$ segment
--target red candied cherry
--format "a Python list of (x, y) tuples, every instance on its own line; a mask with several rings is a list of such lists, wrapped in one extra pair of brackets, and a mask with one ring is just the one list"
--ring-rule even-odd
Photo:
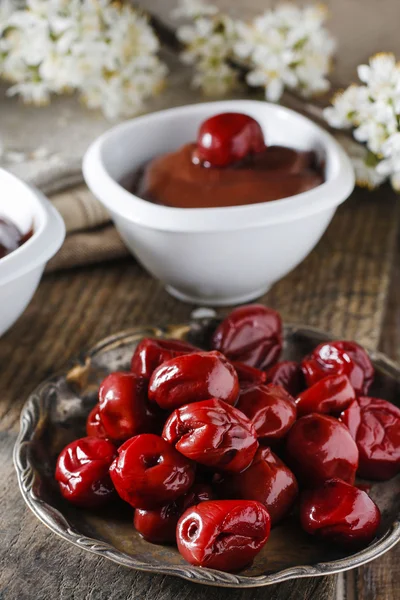
[(87, 436), (100, 438), (105, 439), (109, 437), (106, 432), (100, 418), (99, 409), (98, 403), (96, 404), (88, 415), (86, 423), (86, 430)]
[(143, 380), (132, 373), (122, 372), (114, 372), (107, 376), (101, 384), (99, 391), (99, 415), (104, 430), (110, 438), (121, 442), (140, 433), (146, 432), (151, 430), (153, 425), (153, 417), (147, 405), (147, 399), (145, 382)]
[(183, 496), (174, 502), (152, 510), (140, 509), (135, 509), (134, 522), (134, 527), (145, 540), (157, 544), (169, 544), (176, 543), (176, 529), (179, 518), (189, 507), (202, 502), (212, 500), (214, 496), (212, 489), (208, 484), (194, 484), (194, 486)]
[(212, 347), (221, 352), (230, 360), (243, 362), (247, 365), (261, 369), (266, 369), (276, 362), (281, 351), (282, 345), (282, 329), (281, 318), (277, 312), (262, 305), (255, 304), (240, 307), (232, 311), (229, 315), (216, 329), (212, 337)]
[(132, 357), (131, 364), (131, 370), (135, 375), (149, 380), (154, 370), (163, 363), (171, 359), (181, 355), (198, 351), (199, 349), (185, 341), (174, 339), (144, 338), (137, 346)]
[(367, 479), (382, 480), (390, 479), (400, 471), (400, 408), (385, 400), (367, 397), (359, 397), (341, 414), (340, 419), (348, 428), (357, 445), (359, 452), (359, 464), (358, 475)]
[(227, 571), (236, 571), (249, 565), (267, 542), (270, 531), (270, 517), (264, 506), (260, 502), (245, 500), (218, 500), (201, 503), (187, 510), (179, 520), (177, 528), (177, 541), (179, 551), (186, 561), (194, 565)]
[(115, 490), (109, 474), (109, 468), (117, 454), (117, 448), (108, 440), (91, 437), (85, 437), (74, 441), (65, 447), (59, 455), (56, 466), (55, 477), (58, 482), (60, 491), (64, 498), (76, 505), (89, 508), (94, 508), (104, 505), (115, 496)]
[(270, 384), (268, 385), (262, 385), (245, 390), (240, 394), (237, 409), (241, 411), (247, 416), (254, 426), (257, 434), (258, 439), (267, 444), (270, 444), (284, 438), (292, 426), (296, 419), (296, 407), (294, 399), (280, 386)]
[(302, 527), (306, 532), (347, 547), (363, 546), (369, 544), (375, 536), (380, 523), (381, 518), (379, 509), (367, 493), (339, 479), (334, 478), (327, 481), (319, 488), (304, 492), (301, 499), (300, 516)]
[(300, 394), (296, 399), (296, 404), (298, 416), (301, 416), (312, 413), (331, 414), (336, 415), (349, 406), (355, 400), (356, 396), (354, 389), (351, 384), (349, 378), (345, 375), (330, 375), (320, 380)]
[(249, 466), (254, 456), (258, 446), (256, 433), (252, 424), (244, 414), (235, 408), (216, 399), (211, 399), (190, 404), (175, 410), (166, 421), (163, 433), (164, 439), (173, 444), (178, 451), (188, 458), (206, 466), (225, 471), (240, 472)]
[(136, 508), (151, 509), (171, 502), (187, 492), (194, 482), (195, 470), (194, 465), (160, 437), (154, 434), (141, 434), (126, 441), (118, 450), (118, 455), (110, 467), (110, 475), (116, 489), (121, 498)]
[(295, 397), (306, 388), (303, 373), (300, 364), (294, 361), (282, 361), (267, 369), (265, 383), (271, 383), (275, 385), (279, 385), (285, 389), (290, 394)]
[(342, 374), (347, 375), (357, 395), (362, 394), (366, 394), (374, 378), (374, 368), (367, 354), (363, 348), (355, 342), (347, 341), (335, 341), (321, 344), (308, 356), (302, 361), (302, 369), (306, 379), (307, 385), (311, 386), (321, 379), (329, 375), (336, 374)]
[(336, 419), (330, 416), (314, 413), (300, 418), (289, 431), (286, 442), (286, 457), (289, 467), (293, 470), (296, 477), (300, 483), (307, 487), (315, 487), (332, 478), (339, 478), (353, 485), (358, 465), (358, 449), (346, 426), (341, 423)]
[(266, 372), (237, 361), (233, 361), (232, 363), (237, 373), (239, 382), (239, 386), (241, 390), (251, 387), (263, 384), (266, 380)]
[(243, 472), (236, 474), (225, 474), (217, 485), (217, 492), (222, 493), (223, 497), (235, 499), (235, 498), (260, 501), (266, 508), (271, 518), (271, 524), (275, 525), (287, 514), (293, 505), (298, 495), (298, 486), (295, 476), (285, 464), (268, 448), (259, 448), (250, 466)]
[(239, 113), (222, 113), (205, 120), (200, 127), (197, 138), (197, 145), (193, 161), (211, 167), (226, 167), (242, 159), (251, 154), (263, 152), (266, 147), (262, 130), (258, 122), (248, 115)]
[(149, 383), (148, 394), (150, 400), (156, 403), (163, 409), (172, 410), (186, 404), (214, 397), (229, 404), (234, 404), (238, 398), (239, 390), (238, 376), (234, 368), (228, 360), (219, 352), (198, 352), (177, 357), (164, 363), (154, 371)]

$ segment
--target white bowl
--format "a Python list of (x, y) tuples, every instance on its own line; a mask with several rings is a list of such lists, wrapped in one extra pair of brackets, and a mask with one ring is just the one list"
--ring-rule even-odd
[(0, 336), (13, 324), (26, 308), (38, 285), (46, 263), (59, 249), (65, 237), (65, 228), (63, 220), (55, 209), (45, 197), (37, 190), (31, 187), (4, 170), (0, 168), (0, 217), (7, 217), (18, 226), (22, 233), (26, 233), (33, 227), (33, 234), (31, 238), (16, 250), (0, 259)]
[[(148, 271), (164, 283), (168, 291), (182, 300), (200, 304), (225, 305), (242, 303), (261, 295), (305, 258), (321, 237), (339, 205), (349, 196), (354, 186), (354, 174), (349, 158), (332, 136), (308, 119), (288, 109), (264, 102), (240, 100), (198, 104), (166, 110), (122, 123), (104, 134), (91, 145), (83, 160), (83, 172), (87, 185), (108, 211), (127, 246)], [(241, 112), (249, 114), (259, 122), (269, 143), (286, 145), (300, 149), (315, 149), (325, 164), (325, 182), (313, 190), (285, 199), (257, 204), (231, 207), (185, 209), (162, 206), (143, 200), (124, 189), (119, 183), (123, 178), (155, 156), (175, 149), (196, 138), (198, 127), (204, 119), (221, 112)]]

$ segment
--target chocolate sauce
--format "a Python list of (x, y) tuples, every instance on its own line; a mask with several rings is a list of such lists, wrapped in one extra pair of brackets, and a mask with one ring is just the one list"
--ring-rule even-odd
[(192, 157), (196, 144), (187, 144), (178, 150), (155, 158), (121, 183), (128, 190), (146, 200), (163, 205), (182, 208), (200, 208), (234, 206), (258, 203), (281, 199), (307, 191), (323, 183), (324, 179), (314, 151), (301, 151), (281, 146), (266, 147), (265, 151), (250, 155), (229, 167), (215, 168), (193, 164)]

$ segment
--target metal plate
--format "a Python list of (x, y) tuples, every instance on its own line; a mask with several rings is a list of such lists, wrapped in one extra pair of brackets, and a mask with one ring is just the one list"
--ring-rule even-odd
[[(357, 567), (380, 556), (392, 547), (400, 538), (399, 506), (400, 476), (386, 482), (373, 483), (370, 493), (381, 509), (383, 518), (376, 540), (365, 549), (355, 553), (349, 553), (330, 544), (320, 542), (302, 532), (295, 517), (290, 517), (273, 529), (269, 541), (251, 566), (238, 574), (231, 574), (209, 569), (194, 567), (185, 562), (174, 547), (153, 545), (144, 541), (134, 529), (132, 523), (132, 509), (121, 501), (118, 505), (96, 511), (78, 509), (68, 504), (60, 495), (53, 477), (57, 455), (67, 443), (85, 434), (85, 418), (96, 401), (99, 383), (109, 371), (128, 369), (134, 348), (143, 337), (179, 337), (207, 349), (207, 342), (218, 321), (214, 319), (199, 319), (193, 323), (161, 328), (140, 328), (128, 330), (105, 339), (74, 362), (68, 372), (56, 375), (42, 383), (29, 398), (21, 413), (21, 427), (14, 451), (14, 460), (21, 492), (28, 506), (40, 520), (54, 532), (79, 547), (131, 568), (178, 576), (194, 582), (218, 586), (243, 588), (268, 585), (294, 578), (331, 574)], [(370, 352), (376, 371), (376, 377), (371, 393), (397, 403), (400, 396), (400, 367), (381, 354)], [(288, 324), (285, 328), (283, 358), (298, 360), (321, 342), (333, 338), (317, 330)]]

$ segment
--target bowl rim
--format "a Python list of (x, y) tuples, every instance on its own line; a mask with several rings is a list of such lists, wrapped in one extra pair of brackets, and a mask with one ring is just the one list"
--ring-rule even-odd
[[(176, 107), (152, 113), (126, 121), (111, 128), (96, 139), (89, 147), (84, 156), (82, 167), (84, 179), (93, 193), (110, 212), (131, 222), (145, 227), (167, 231), (179, 231), (189, 232), (235, 230), (290, 221), (309, 216), (322, 211), (334, 208), (346, 200), (354, 188), (355, 182), (354, 171), (349, 157), (337, 141), (325, 130), (310, 119), (288, 108), (263, 101), (251, 100), (228, 100), (215, 102), (200, 103)], [(107, 146), (112, 146), (113, 140), (121, 131), (134, 130), (136, 126), (145, 124), (151, 126), (178, 114), (192, 115), (206, 111), (211, 115), (217, 112), (245, 112), (252, 109), (261, 111), (263, 107), (284, 117), (294, 119), (305, 124), (312, 129), (336, 163), (337, 174), (316, 188), (288, 198), (262, 203), (229, 207), (197, 208), (182, 209), (154, 204), (139, 197), (126, 190), (108, 174), (104, 159), (104, 151)]]
[[(220, 587), (245, 588), (252, 588), (270, 585), (296, 578), (323, 576), (343, 572), (363, 565), (381, 556), (393, 547), (400, 539), (400, 512), (383, 536), (365, 548), (348, 557), (312, 565), (302, 565), (263, 575), (250, 576), (228, 573), (212, 569), (196, 567), (189, 564), (161, 566), (141, 561), (106, 542), (78, 533), (59, 510), (48, 504), (37, 495), (35, 490), (36, 471), (30, 460), (30, 450), (37, 431), (43, 424), (43, 409), (46, 394), (56, 391), (56, 384), (60, 377), (65, 377), (65, 371), (61, 371), (41, 383), (30, 395), (23, 407), (20, 418), (20, 429), (13, 451), (13, 460), (20, 490), (24, 500), (30, 509), (42, 523), (59, 536), (82, 549), (106, 558), (120, 565), (143, 571), (176, 576), (192, 582)], [(163, 328), (140, 326), (124, 330), (103, 339), (90, 349), (82, 353), (78, 359), (71, 362), (71, 369), (81, 375), (90, 363), (90, 358), (108, 346), (117, 347), (119, 343), (137, 339), (144, 336), (161, 337), (166, 336), (173, 337), (188, 331), (193, 325), (210, 319), (195, 319), (193, 321)], [(284, 333), (298, 333), (311, 336), (322, 341), (336, 339), (319, 329), (299, 324), (288, 323), (284, 325)], [(373, 363), (378, 363), (400, 381), (400, 366), (379, 351), (368, 351)]]
[(19, 190), (19, 193), (31, 198), (33, 207), (32, 216), (38, 222), (32, 236), (18, 248), (0, 260), (0, 286), (20, 277), (40, 266), (47, 262), (60, 248), (65, 238), (65, 224), (59, 213), (46, 197), (38, 190), (4, 169), (0, 169), (0, 188), (3, 181), (9, 183), (11, 189)]

